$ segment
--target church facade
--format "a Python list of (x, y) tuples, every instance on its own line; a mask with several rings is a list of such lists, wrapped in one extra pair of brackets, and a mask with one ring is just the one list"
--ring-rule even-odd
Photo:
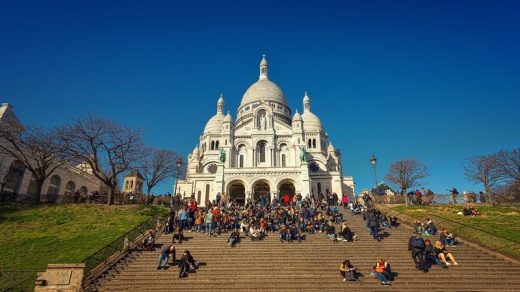
[(229, 113), (224, 114), (224, 100), (222, 96), (218, 99), (216, 113), (207, 123), (196, 147), (188, 156), (186, 178), (178, 181), (175, 193), (185, 196), (193, 195), (200, 205), (205, 205), (209, 201), (214, 200), (219, 192), (223, 198), (243, 202), (247, 199), (255, 200), (267, 193), (271, 199), (286, 195), (292, 196), (299, 193), (303, 196), (331, 193), (344, 194), (352, 197), (354, 193), (354, 181), (352, 176), (343, 176), (340, 150), (334, 148), (317, 115), (312, 112), (310, 97), (305, 93), (303, 100), (303, 114), (297, 112), (293, 114), (282, 90), (268, 78), (268, 63), (264, 55), (259, 67), (259, 80), (251, 85), (244, 94), (237, 111), (237, 116), (235, 121)]

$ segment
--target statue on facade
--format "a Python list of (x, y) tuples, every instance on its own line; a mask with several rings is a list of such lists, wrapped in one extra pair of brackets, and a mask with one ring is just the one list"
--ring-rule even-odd
[(306, 160), (306, 148), (303, 146), (299, 146), (300, 148), (300, 161), (302, 162), (306, 162), (307, 158)]
[(260, 129), (265, 130), (266, 128), (266, 118), (265, 113), (264, 115), (260, 116), (259, 123), (259, 127)]
[(226, 159), (226, 154), (224, 149), (222, 148), (220, 148), (220, 151), (219, 160), (221, 163), (225, 163)]

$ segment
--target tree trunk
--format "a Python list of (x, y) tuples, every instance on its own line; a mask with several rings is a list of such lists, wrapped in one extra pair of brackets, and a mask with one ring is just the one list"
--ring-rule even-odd
[(110, 186), (109, 189), (107, 201), (107, 203), (109, 206), (113, 204), (114, 198), (115, 188), (114, 186)]
[(35, 198), (34, 199), (36, 204), (40, 203), (44, 181), (44, 180), (42, 181), (36, 181), (36, 182)]
[(494, 202), (494, 197), (492, 193), (491, 188), (489, 187), (490, 186), (486, 184), (484, 185), (487, 198), (489, 203), (490, 203), (494, 206), (495, 205)]
[(402, 188), (403, 194), (405, 198), (405, 203), (407, 206), (410, 205), (409, 198), (406, 190), (408, 189), (406, 188)]

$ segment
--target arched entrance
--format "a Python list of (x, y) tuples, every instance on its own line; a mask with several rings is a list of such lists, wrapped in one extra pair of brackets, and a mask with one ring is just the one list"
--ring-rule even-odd
[(252, 189), (253, 191), (253, 201), (258, 202), (263, 195), (267, 195), (268, 201), (266, 202), (270, 202), (271, 198), (270, 197), (270, 187), (267, 181), (265, 180), (260, 180), (256, 182), (255, 182)]
[(245, 188), (244, 184), (240, 181), (234, 181), (230, 183), (229, 182), (228, 189), (227, 194), (228, 194), (231, 201), (235, 200), (238, 204), (242, 205), (245, 204)]
[(287, 194), (291, 200), (292, 200), (295, 194), (295, 186), (293, 181), (289, 180), (284, 180), (279, 184), (278, 189), (278, 193), (281, 200), (286, 194)]
[(7, 192), (17, 194), (19, 194), (22, 181), (25, 171), (25, 167), (23, 163), (19, 160), (14, 160), (11, 164), (5, 178), (4, 179), (5, 183), (3, 186), (2, 192)]

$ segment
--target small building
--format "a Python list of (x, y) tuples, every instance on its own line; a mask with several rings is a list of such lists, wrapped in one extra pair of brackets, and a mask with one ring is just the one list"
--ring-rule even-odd
[(128, 174), (124, 177), (123, 186), (123, 193), (142, 194), (143, 192), (144, 178), (137, 169), (134, 169)]

